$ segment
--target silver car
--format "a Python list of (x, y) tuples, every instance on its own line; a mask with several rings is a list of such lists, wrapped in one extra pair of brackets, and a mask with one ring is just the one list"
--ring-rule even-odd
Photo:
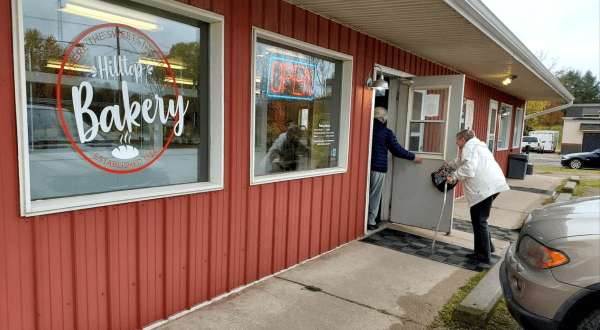
[(508, 250), (500, 270), (500, 278), (504, 295), (510, 314), (526, 329), (600, 329), (600, 195), (567, 202), (548, 205), (534, 211), (526, 219), (516, 244), (512, 244)]

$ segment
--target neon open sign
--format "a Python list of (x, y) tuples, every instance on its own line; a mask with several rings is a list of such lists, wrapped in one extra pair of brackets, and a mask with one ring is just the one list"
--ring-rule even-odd
[(267, 95), (270, 97), (284, 98), (300, 100), (312, 100), (314, 96), (315, 86), (314, 81), (316, 69), (315, 65), (277, 57), (271, 57), (269, 63), (269, 72), (267, 90)]

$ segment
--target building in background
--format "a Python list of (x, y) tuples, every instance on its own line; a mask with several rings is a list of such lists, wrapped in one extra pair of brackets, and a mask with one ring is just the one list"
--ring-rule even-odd
[(564, 123), (561, 150), (561, 154), (565, 154), (581, 152), (589, 152), (600, 148), (600, 104), (577, 104), (566, 109), (566, 113), (563, 117)]

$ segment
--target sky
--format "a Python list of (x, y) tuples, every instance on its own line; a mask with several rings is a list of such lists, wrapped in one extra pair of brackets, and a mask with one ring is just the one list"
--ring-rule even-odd
[[(513, 33), (531, 52), (535, 54), (541, 51), (548, 53), (548, 58), (558, 58), (556, 66), (551, 70), (552, 72), (563, 69), (570, 69), (581, 70), (582, 74), (589, 70), (600, 81), (600, 0), (481, 0)], [(542, 61), (548, 68), (550, 60)]]

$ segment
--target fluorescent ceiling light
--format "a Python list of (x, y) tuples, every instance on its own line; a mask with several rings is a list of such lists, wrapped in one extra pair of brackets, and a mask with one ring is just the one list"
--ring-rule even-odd
[[(145, 64), (155, 66), (163, 67), (167, 68), (168, 67), (167, 63), (163, 60), (164, 61), (158, 61), (142, 57), (138, 58), (138, 63), (143, 64)], [(171, 60), (170, 62), (169, 60), (169, 64), (172, 69), (178, 69), (182, 70), (187, 69), (187, 66), (185, 66), (180, 63), (175, 62)]]
[(278, 53), (280, 54), (298, 58), (306, 59), (308, 57), (307, 56), (301, 53), (296, 52), (284, 49), (282, 49), (272, 46), (267, 46), (266, 49), (265, 55), (270, 53), (270, 52), (274, 53)]
[(148, 22), (141, 20), (114, 14), (108, 12), (72, 4), (67, 3), (64, 7), (57, 10), (67, 13), (111, 23), (118, 23), (130, 26), (141, 30), (154, 31), (159, 31), (163, 29), (163, 27), (154, 23)]
[[(175, 80), (176, 84), (183, 84), (190, 85), (194, 85), (194, 81), (190, 79), (180, 78), (178, 78)], [(166, 77), (164, 80), (165, 82), (170, 83), (174, 83), (174, 81), (172, 77)]]
[[(64, 70), (76, 71), (87, 72), (91, 72), (92, 70), (92, 66), (76, 64), (72, 62), (68, 61), (67, 61), (64, 66)], [(50, 59), (52, 60), (48, 60), (46, 67), (52, 68), (56, 68), (60, 69), (62, 65), (62, 60), (56, 60)]]

